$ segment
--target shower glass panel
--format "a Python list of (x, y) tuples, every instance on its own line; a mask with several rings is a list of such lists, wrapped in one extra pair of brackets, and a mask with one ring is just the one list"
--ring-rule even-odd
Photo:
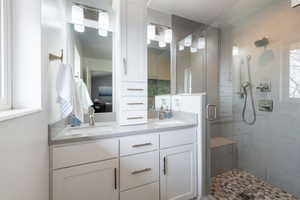
[(175, 55), (173, 60), (176, 64), (176, 93), (198, 93), (205, 92), (205, 75), (206, 71), (205, 67), (206, 51), (205, 52), (206, 44), (206, 40), (204, 36), (204, 32), (206, 25), (177, 16), (172, 16), (172, 25), (174, 32), (174, 44), (173, 46), (177, 49), (174, 51)]
[[(220, 28), (220, 57), (218, 91), (218, 121), (211, 126), (211, 141), (215, 144), (211, 155), (212, 165), (211, 194), (216, 197), (221, 197), (231, 199), (295, 199), (300, 198), (300, 125), (299, 121), (300, 109), (300, 21), (295, 19), (300, 19), (300, 7), (292, 8), (289, 1), (274, 0), (259, 2), (249, 8), (241, 3), (234, 3), (230, 11), (222, 13), (223, 20), (228, 20), (229, 24), (223, 24)], [(247, 79), (248, 69), (251, 76), (251, 85), (257, 118), (256, 122), (248, 124), (243, 121), (243, 110), (246, 96), (243, 90), (243, 84)], [(245, 118), (249, 120), (253, 115), (251, 102), (248, 97), (246, 103)], [(247, 12), (242, 14), (233, 11), (238, 8)], [(245, 65), (250, 55), (249, 70)], [(223, 187), (230, 183), (231, 187)], [(263, 197), (257, 197), (259, 193)]]

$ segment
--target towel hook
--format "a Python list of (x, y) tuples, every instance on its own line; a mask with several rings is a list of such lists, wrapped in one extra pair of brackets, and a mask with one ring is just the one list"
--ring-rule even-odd
[(64, 53), (62, 48), (61, 50), (61, 54), (62, 55), (58, 56), (54, 54), (49, 53), (51, 54), (49, 54), (49, 59), (50, 61), (59, 60), (62, 62), (63, 62)]

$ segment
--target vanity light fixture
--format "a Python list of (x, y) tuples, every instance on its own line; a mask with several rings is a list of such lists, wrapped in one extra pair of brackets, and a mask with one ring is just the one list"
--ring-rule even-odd
[(180, 44), (179, 45), (179, 51), (183, 51), (185, 49), (184, 45)]
[(199, 50), (205, 49), (205, 38), (204, 37), (200, 37), (198, 40), (197, 47)]
[(162, 48), (166, 47), (166, 45), (165, 41), (160, 40), (159, 43), (159, 47)]
[(172, 41), (172, 29), (166, 29), (164, 32), (164, 41), (167, 43), (171, 43)]
[(98, 18), (98, 33), (100, 36), (107, 37), (108, 35), (109, 27), (110, 23), (109, 14), (106, 12), (99, 11)]
[(72, 22), (74, 25), (74, 30), (78, 32), (82, 32), (81, 33), (85, 31), (84, 20), (84, 8), (81, 7), (77, 5), (73, 5), (72, 8)]
[(238, 56), (239, 54), (239, 50), (238, 46), (233, 46), (232, 53), (233, 56)]
[(188, 35), (184, 40), (184, 46), (189, 47), (192, 45), (192, 35)]
[(156, 26), (152, 24), (149, 24), (147, 27), (147, 34), (148, 42), (150, 39), (150, 41), (155, 39), (156, 35)]

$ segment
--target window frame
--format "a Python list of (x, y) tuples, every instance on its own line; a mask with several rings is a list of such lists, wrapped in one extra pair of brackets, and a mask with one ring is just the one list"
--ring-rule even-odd
[(0, 78), (0, 88), (0, 111), (13, 109), (12, 108), (12, 79), (11, 46), (11, 4), (10, 0), (0, 0)]
[(280, 101), (284, 103), (295, 103), (299, 104), (300, 102), (300, 98), (296, 98), (290, 97), (290, 51), (293, 49), (295, 49), (295, 46), (299, 46), (299, 50), (300, 48), (300, 40), (291, 40), (289, 41), (288, 41), (281, 46), (281, 55), (280, 77)]

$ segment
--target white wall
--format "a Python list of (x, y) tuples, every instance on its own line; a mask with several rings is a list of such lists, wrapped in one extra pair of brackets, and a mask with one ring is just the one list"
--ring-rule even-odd
[[(50, 53), (60, 55), (61, 48), (64, 50), (64, 63), (70, 62), (70, 56), (71, 52), (67, 52), (68, 40), (67, 42), (68, 27), (65, 20), (65, 9), (64, 0), (43, 0), (42, 5), (43, 9), (42, 14), (43, 44), (44, 56), (46, 56)], [(48, 84), (47, 86), (48, 90), (47, 94), (48, 106), (48, 120), (50, 124), (54, 123), (62, 119), (59, 108), (59, 104), (57, 103), (56, 80), (57, 75), (60, 63), (60, 61), (53, 61), (45, 63), (47, 70), (47, 76)], [(45, 57), (46, 61), (48, 59)]]
[[(48, 171), (48, 138), (47, 129), (46, 114), (45, 109), (43, 111), (15, 119), (0, 122), (0, 199), (7, 200), (47, 200), (49, 195), (48, 188), (49, 188)], [(13, 39), (14, 43), (13, 56), (14, 60), (13, 65), (14, 69), (14, 73), (17, 78), (14, 82), (14, 98), (14, 103), (17, 107), (25, 105), (30, 106), (37, 103), (37, 107), (41, 107), (41, 98), (45, 101), (45, 89), (41, 89), (46, 85), (40, 80), (44, 80), (44, 69), (41, 64), (41, 34), (40, 19), (41, 7), (40, 0), (27, 0), (25, 1), (13, 0)], [(22, 80), (23, 85), (18, 81)], [(23, 93), (18, 93), (22, 91), (23, 89)], [(31, 98), (34, 97), (36, 101)]]

